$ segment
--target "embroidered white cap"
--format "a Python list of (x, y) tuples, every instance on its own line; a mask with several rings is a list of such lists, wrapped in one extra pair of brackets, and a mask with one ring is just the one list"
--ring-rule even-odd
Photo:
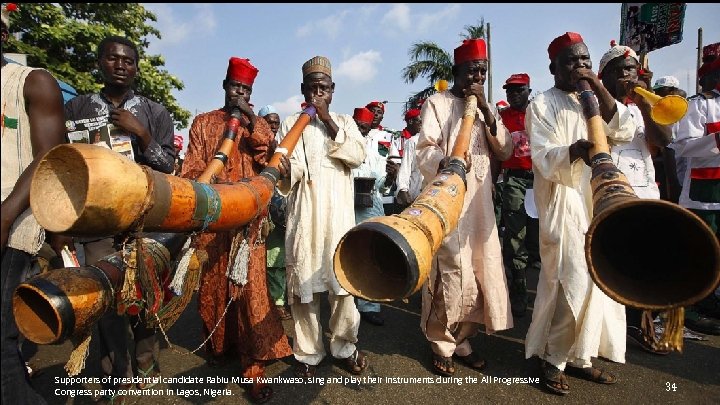
[(672, 76), (663, 76), (656, 80), (656, 81), (653, 87), (653, 90), (664, 87), (668, 87), (679, 88), (680, 86), (679, 80), (676, 77)]

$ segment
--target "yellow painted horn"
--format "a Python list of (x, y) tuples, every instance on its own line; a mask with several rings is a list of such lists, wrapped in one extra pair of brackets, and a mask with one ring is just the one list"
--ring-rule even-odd
[(647, 90), (641, 87), (635, 87), (634, 91), (652, 104), (651, 117), (656, 124), (665, 125), (671, 125), (679, 121), (686, 114), (688, 107), (688, 103), (686, 99), (680, 96), (674, 95), (670, 95), (662, 97)]
[(434, 84), (434, 86), (435, 90), (439, 92), (445, 91), (449, 87), (449, 83), (447, 80), (441, 79)]
[(334, 271), (340, 285), (352, 295), (373, 301), (390, 301), (407, 297), (419, 290), (429, 276), (432, 260), (445, 237), (456, 228), (463, 206), (466, 189), (465, 174), (465, 153), (468, 149), (471, 131), (477, 111), (477, 98), (470, 95), (466, 100), (464, 116), (452, 151), (449, 165), (433, 179), (413, 203), (400, 214), (371, 218), (357, 225), (346, 233), (339, 242), (334, 255)]

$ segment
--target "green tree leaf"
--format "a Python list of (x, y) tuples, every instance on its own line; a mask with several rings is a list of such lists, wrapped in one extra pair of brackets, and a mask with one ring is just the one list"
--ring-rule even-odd
[(19, 7), (19, 12), (11, 13), (11, 35), (3, 52), (26, 53), (29, 66), (45, 68), (57, 78), (73, 86), (80, 94), (96, 92), (102, 88), (102, 79), (97, 68), (97, 46), (107, 35), (120, 35), (128, 38), (137, 44), (140, 56), (139, 71), (135, 83), (137, 92), (165, 106), (171, 114), (177, 129), (187, 128), (192, 113), (179, 105), (172, 93), (173, 89), (181, 90), (185, 87), (181, 80), (164, 69), (164, 59), (158, 55), (150, 55), (146, 53), (150, 37), (162, 38), (160, 32), (150, 24), (157, 20), (155, 15), (137, 3), (22, 3)]

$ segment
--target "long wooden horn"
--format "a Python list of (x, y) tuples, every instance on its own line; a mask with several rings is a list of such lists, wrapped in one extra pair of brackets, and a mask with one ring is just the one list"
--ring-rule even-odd
[[(13, 298), (13, 309), (19, 329), (29, 340), (39, 344), (50, 344), (59, 343), (70, 337), (83, 337), (96, 321), (107, 311), (115, 306), (116, 290), (122, 287), (125, 280), (126, 264), (123, 260), (123, 252), (116, 252), (87, 267), (57, 269), (35, 277), (21, 284), (15, 291)], [(141, 251), (137, 256), (143, 258), (144, 265), (140, 270), (170, 278), (173, 259), (178, 255), (189, 236), (181, 233), (149, 233), (142, 236)], [(54, 155), (43, 159), (46, 165), (43, 169), (52, 175), (51, 168), (63, 167), (63, 170), (71, 170), (75, 167), (60, 166), (62, 157), (74, 153), (87, 158), (86, 171), (80, 171), (80, 175), (88, 178), (96, 173), (89, 172), (100, 165), (101, 159), (109, 158), (115, 168), (130, 168), (138, 177), (143, 171), (123, 156), (115, 160), (116, 154), (101, 147), (97, 148), (86, 145), (66, 145), (65, 151), (53, 149)], [(229, 120), (221, 147), (199, 178), (198, 184), (203, 184), (213, 178), (221, 171), (234, 144), (238, 126), (238, 116), (234, 116)], [(284, 153), (291, 153), (305, 127), (314, 113), (314, 107), (302, 114), (271, 159), (269, 166), (272, 175), (262, 179), (277, 178), (280, 158)], [(100, 183), (111, 184), (113, 179), (104, 179), (101, 173), (86, 185), (87, 190), (94, 190)], [(100, 231), (87, 228), (92, 224), (83, 225), (89, 234), (113, 232), (100, 222)], [(107, 195), (92, 208), (101, 202), (114, 204), (107, 207), (122, 207), (123, 201), (112, 202)], [(71, 190), (61, 195), (69, 201), (76, 196)], [(162, 179), (176, 177), (152, 172)], [(33, 182), (37, 188), (47, 180), (37, 181), (34, 177)], [(80, 224), (88, 218), (81, 216), (75, 220)], [(189, 266), (196, 269), (199, 265), (195, 263)], [(178, 198), (174, 194), (165, 198)], [(193, 255), (190, 262), (198, 260)], [(245, 225), (238, 222), (235, 227)], [(62, 176), (61, 170), (55, 177)], [(79, 146), (79, 151), (71, 146)]]
[[(114, 307), (116, 297), (114, 293), (122, 287), (125, 276), (126, 264), (123, 260), (123, 251), (121, 251), (105, 257), (92, 265), (78, 268), (67, 268), (52, 270), (35, 277), (19, 285), (13, 294), (13, 311), (19, 331), (28, 339), (38, 344), (51, 344), (60, 343), (68, 338), (84, 336), (103, 314)], [(143, 268), (153, 274), (166, 274), (173, 260), (177, 256), (188, 236), (187, 235), (154, 233), (146, 235), (143, 239), (142, 248)]]
[[(614, 165), (609, 150), (597, 101), (587, 82), (582, 79), (578, 84), (581, 102), (588, 127), (588, 139), (595, 143), (590, 152), (592, 174), (591, 182), (594, 215), (586, 235), (585, 254), (589, 272), (596, 285), (612, 299), (624, 305), (646, 310), (663, 310), (683, 307), (694, 303), (713, 292), (720, 282), (720, 244), (711, 229), (696, 215), (681, 206), (662, 200), (638, 198), (622, 172)], [(679, 337), (669, 337), (666, 342), (669, 348), (680, 350), (682, 343), (682, 312), (673, 317), (680, 322)]]
[(278, 165), (283, 154), (291, 154), (302, 132), (316, 112), (312, 105), (303, 111), (261, 174), (235, 183), (211, 185), (162, 173), (143, 167), (112, 151), (99, 146), (82, 144), (67, 144), (56, 146), (41, 160), (34, 174), (31, 186), (30, 201), (33, 212), (40, 224), (49, 231), (75, 236), (107, 236), (125, 232), (142, 223), (143, 231), (156, 232), (226, 231), (248, 223), (260, 213), (270, 200), (279, 175)]
[(460, 128), (452, 150), (450, 162), (428, 185), (413, 203), (400, 214), (371, 218), (355, 226), (341, 238), (334, 255), (334, 272), (341, 286), (352, 295), (374, 301), (388, 301), (408, 297), (420, 289), (430, 273), (432, 259), (446, 236), (455, 229), (463, 206), (466, 189), (466, 172), (465, 155), (469, 145), (471, 132), (477, 112), (477, 100), (475, 96), (468, 96), (465, 102), (465, 109)]

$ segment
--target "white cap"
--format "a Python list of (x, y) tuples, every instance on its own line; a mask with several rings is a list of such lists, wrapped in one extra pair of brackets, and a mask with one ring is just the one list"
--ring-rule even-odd
[(271, 105), (266, 105), (259, 110), (257, 115), (261, 117), (265, 117), (267, 115), (272, 113), (277, 114), (277, 110)]
[(653, 90), (655, 90), (662, 87), (670, 87), (679, 88), (680, 86), (679, 80), (676, 77), (672, 76), (664, 76), (658, 79), (657, 79), (653, 87)]
[(612, 40), (610, 49), (604, 54), (599, 63), (598, 76), (601, 76), (602, 72), (609, 62), (616, 58), (624, 55), (626, 57), (633, 57), (639, 64), (639, 59), (635, 51), (631, 48), (627, 46), (621, 45), (615, 45)]

